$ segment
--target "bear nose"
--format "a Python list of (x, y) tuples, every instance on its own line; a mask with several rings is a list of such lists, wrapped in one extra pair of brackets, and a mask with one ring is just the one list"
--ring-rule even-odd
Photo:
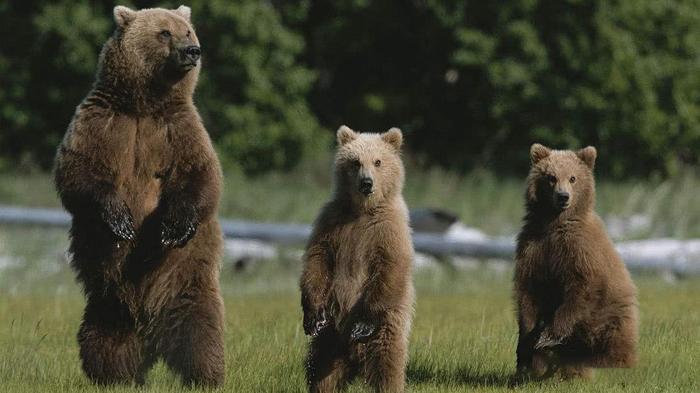
[(558, 192), (557, 195), (557, 202), (562, 205), (567, 203), (568, 202), (570, 198), (570, 194), (567, 192)]
[(360, 179), (359, 190), (362, 194), (368, 195), (372, 193), (373, 181), (370, 177), (364, 177)]
[(185, 48), (184, 52), (191, 60), (196, 61), (200, 58), (201, 54), (201, 50), (199, 46), (193, 45)]

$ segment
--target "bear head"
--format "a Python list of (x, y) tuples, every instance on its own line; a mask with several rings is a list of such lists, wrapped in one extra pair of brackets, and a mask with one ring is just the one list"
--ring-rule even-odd
[(404, 178), (404, 169), (400, 154), (403, 137), (400, 129), (394, 127), (383, 133), (358, 133), (346, 126), (341, 126), (337, 132), (338, 147), (335, 159), (335, 194), (336, 198), (346, 199), (356, 206), (362, 208), (370, 208), (381, 204), (402, 193)]
[(182, 82), (194, 86), (198, 75), (201, 53), (200, 44), (190, 20), (190, 8), (185, 6), (172, 10), (158, 8), (135, 10), (122, 6), (115, 6), (113, 13), (117, 28), (113, 37), (105, 46), (102, 56), (102, 67), (106, 75), (117, 81), (129, 81), (128, 88), (136, 89), (157, 87), (161, 89), (170, 87)]
[(527, 183), (527, 203), (529, 207), (543, 209), (555, 215), (566, 213), (587, 211), (593, 208), (595, 196), (595, 187), (593, 171), (597, 153), (595, 148), (591, 146), (586, 147), (575, 152), (566, 150), (553, 150), (535, 142), (530, 148), (531, 168)]

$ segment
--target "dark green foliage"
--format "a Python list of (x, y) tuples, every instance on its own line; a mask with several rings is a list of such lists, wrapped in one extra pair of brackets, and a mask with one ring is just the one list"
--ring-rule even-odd
[[(249, 174), (289, 168), (313, 154), (328, 150), (330, 132), (320, 132), (319, 122), (330, 131), (345, 123), (360, 130), (383, 130), (395, 125), (403, 127), (410, 152), (406, 157), (426, 166), (438, 165), (457, 170), (485, 167), (522, 174), (527, 165), (529, 144), (535, 141), (566, 149), (594, 143), (600, 151), (599, 173), (610, 177), (672, 173), (700, 161), (700, 0), (512, 0), (499, 2), (358, 0), (324, 1), (198, 0), (189, 2), (204, 50), (204, 67), (196, 100), (225, 163), (237, 165)], [(0, 3), (0, 168), (17, 161), (48, 168), (55, 148), (77, 104), (90, 87), (100, 46), (115, 27), (111, 19), (111, 1), (12, 1)], [(133, 7), (176, 6), (181, 2), (158, 3), (143, 1), (130, 3)]]
[(203, 45), (204, 67), (197, 96), (199, 108), (211, 133), (217, 142), (224, 162), (237, 162), (247, 174), (256, 174), (276, 169), (290, 169), (300, 161), (304, 155), (313, 153), (313, 148), (318, 146), (319, 127), (307, 104), (307, 95), (315, 78), (314, 73), (300, 63), (297, 59), (304, 49), (304, 39), (283, 25), (277, 11), (267, 2), (255, 0), (236, 1), (214, 0), (191, 2), (194, 22)]
[[(188, 2), (193, 9), (193, 20), (203, 46), (204, 67), (196, 97), (199, 109), (212, 136), (217, 143), (223, 160), (238, 165), (247, 173), (253, 174), (276, 169), (289, 169), (318, 146), (319, 127), (306, 102), (306, 96), (314, 80), (314, 73), (296, 60), (304, 49), (303, 38), (282, 25), (277, 11), (269, 3), (253, 0), (231, 2), (223, 0)], [(56, 147), (66, 128), (76, 106), (88, 91), (92, 82), (100, 47), (114, 29), (111, 2), (64, 1), (58, 2), (47, 1), (35, 2), (11, 1), (0, 6), (0, 152), (7, 167), (13, 161), (22, 159), (45, 168), (51, 165)], [(135, 2), (130, 5), (136, 8), (159, 6), (176, 8), (180, 3)]]
[(0, 165), (12, 167), (11, 162), (19, 159), (23, 164), (49, 166), (53, 160), (55, 150), (73, 114), (75, 107), (87, 92), (92, 82), (100, 46), (105, 40), (112, 28), (106, 13), (101, 10), (97, 11), (85, 2), (58, 1), (52, 2), (9, 1), (0, 4), (0, 88), (0, 153), (5, 158)]
[(567, 149), (590, 144), (599, 146), (601, 173), (615, 177), (675, 172), (680, 164), (698, 164), (700, 145), (700, 78), (697, 65), (700, 54), (700, 3), (696, 0), (663, 1), (553, 0), (512, 0), (504, 2), (424, 1), (401, 2), (379, 0), (361, 1), (312, 2), (308, 19), (300, 23), (308, 40), (310, 64), (320, 72), (312, 103), (321, 120), (329, 126), (346, 122), (358, 128), (380, 129), (399, 124), (408, 134), (406, 140), (423, 161), (461, 170), (481, 166), (522, 173), (527, 163), (528, 145), (535, 141)]

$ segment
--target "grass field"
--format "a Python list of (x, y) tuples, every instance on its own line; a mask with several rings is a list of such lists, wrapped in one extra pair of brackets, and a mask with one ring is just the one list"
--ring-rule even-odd
[[(0, 392), (168, 392), (191, 391), (181, 388), (176, 378), (160, 364), (151, 372), (145, 388), (119, 387), (104, 389), (93, 387), (82, 374), (79, 365), (75, 336), (84, 302), (62, 255), (66, 242), (64, 231), (0, 227), (0, 296)], [(483, 267), (471, 271), (449, 272), (438, 269), (419, 270), (415, 278), (418, 294), (415, 323), (411, 338), (408, 384), (410, 392), (511, 392), (507, 385), (514, 368), (515, 324), (510, 298), (510, 272)], [(302, 331), (296, 284), (299, 264), (260, 263), (244, 273), (236, 273), (228, 266), (222, 271), (222, 286), (226, 303), (226, 355), (227, 367), (226, 392), (305, 392), (303, 362), (307, 340)], [(641, 307), (641, 359), (639, 367), (631, 370), (598, 370), (593, 382), (535, 383), (514, 390), (525, 392), (697, 392), (700, 388), (698, 366), (700, 359), (700, 279), (689, 279), (670, 284), (654, 276), (637, 276)], [(350, 392), (368, 391), (359, 381), (350, 388)]]

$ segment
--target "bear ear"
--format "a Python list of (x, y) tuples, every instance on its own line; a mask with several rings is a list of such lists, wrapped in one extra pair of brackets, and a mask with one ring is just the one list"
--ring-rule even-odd
[(188, 21), (192, 20), (191, 19), (191, 8), (187, 6), (183, 5), (180, 5), (175, 11), (182, 16)]
[(114, 17), (115, 21), (119, 27), (124, 27), (131, 23), (136, 17), (136, 11), (124, 6), (116, 6), (113, 10)]
[(342, 146), (346, 144), (351, 142), (357, 138), (357, 133), (347, 126), (343, 125), (337, 130), (337, 140), (339, 145)]
[(551, 154), (551, 150), (543, 145), (538, 143), (534, 143), (530, 148), (530, 152), (531, 160), (532, 164), (536, 164), (541, 160), (547, 157)]
[(588, 146), (582, 149), (581, 149), (576, 153), (579, 158), (589, 167), (589, 169), (593, 170), (595, 165), (595, 161), (597, 157), (597, 150), (592, 146)]
[(393, 146), (396, 150), (400, 150), (402, 143), (403, 139), (402, 132), (399, 128), (393, 127), (386, 132), (381, 135), (382, 140), (387, 143)]

